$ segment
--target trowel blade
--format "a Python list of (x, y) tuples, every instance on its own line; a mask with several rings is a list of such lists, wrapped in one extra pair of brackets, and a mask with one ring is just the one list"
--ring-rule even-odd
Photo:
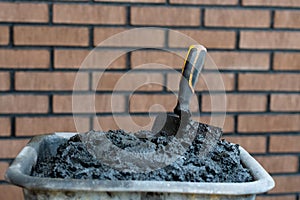
[(178, 115), (174, 114), (167, 114), (163, 113), (165, 114), (160, 114), (156, 117), (152, 127), (152, 133), (156, 135), (162, 132), (164, 132), (168, 134), (169, 135), (176, 135), (180, 126), (180, 119)]

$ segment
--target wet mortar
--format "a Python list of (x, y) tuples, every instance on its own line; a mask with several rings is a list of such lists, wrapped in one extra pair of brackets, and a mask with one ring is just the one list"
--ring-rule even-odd
[[(200, 123), (194, 123), (193, 127), (198, 124), (196, 129), (190, 128), (187, 132), (185, 137), (179, 138), (162, 131), (159, 135), (155, 136), (149, 131), (141, 131), (135, 134), (129, 134), (122, 130), (113, 130), (106, 132), (91, 131), (84, 134), (77, 134), (58, 147), (56, 155), (39, 158), (35, 166), (32, 171), (32, 176), (71, 179), (88, 179), (111, 180), (137, 180), (160, 181), (209, 182), (249, 182), (254, 180), (248, 169), (244, 168), (241, 162), (240, 157), (239, 145), (230, 143), (224, 140), (217, 140), (212, 144), (207, 142), (209, 135), (220, 134), (221, 129)], [(142, 155), (152, 152), (161, 152), (168, 151), (167, 147), (173, 150), (178, 147), (170, 148), (170, 144), (182, 143), (187, 138), (192, 138), (190, 145), (184, 147), (184, 152), (180, 155), (173, 162), (154, 168), (150, 168), (143, 172), (139, 172), (137, 167), (140, 162), (127, 164), (119, 163), (119, 169), (117, 165), (112, 166), (102, 161), (90, 148), (87, 143), (91, 143), (100, 136), (104, 136), (115, 146), (127, 152), (138, 152)], [(106, 149), (102, 154), (112, 159), (117, 159), (118, 155), (110, 154), (111, 151)], [(160, 162), (154, 156), (149, 165)], [(149, 163), (141, 163), (146, 166)], [(208, 144), (212, 148), (207, 148)], [(128, 170), (136, 168), (137, 170)]]

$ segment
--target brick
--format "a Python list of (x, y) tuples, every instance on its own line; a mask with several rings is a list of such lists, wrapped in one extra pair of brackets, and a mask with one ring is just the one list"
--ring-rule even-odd
[(239, 0), (170, 0), (170, 3), (175, 4), (185, 4), (202, 5), (237, 5), (238, 1)]
[(12, 139), (8, 140), (0, 140), (0, 158), (15, 158), (17, 155), (21, 150), (29, 141), (28, 139)]
[(252, 49), (300, 49), (300, 42), (298, 39), (300, 36), (300, 32), (296, 32), (280, 31), (279, 32), (273, 31), (241, 31), (240, 36), (240, 45), (239, 43), (240, 48), (247, 49), (245, 48)]
[(300, 111), (300, 95), (294, 94), (273, 94), (271, 97), (271, 110), (274, 111)]
[[(53, 98), (53, 111), (56, 113), (94, 113), (94, 111), (99, 112), (124, 112), (125, 110), (125, 97), (121, 95), (114, 95), (112, 101), (112, 95), (96, 95), (93, 97), (94, 96), (86, 94), (88, 95), (74, 95), (72, 103), (72, 96), (68, 95), (55, 95)], [(95, 101), (93, 104), (92, 98), (93, 100), (95, 96)], [(74, 104), (74, 109), (72, 109), (72, 104)]]
[[(226, 97), (226, 111), (229, 112), (234, 112), (261, 111), (265, 111), (267, 106), (267, 100), (266, 95), (250, 94), (227, 94)], [(217, 95), (214, 94), (210, 95), (202, 95), (202, 111), (207, 112), (211, 112), (222, 111), (224, 110), (222, 106), (223, 105), (216, 104), (212, 105), (215, 107), (212, 107), (211, 102), (211, 98), (213, 98), (217, 99), (222, 98), (222, 95)]]
[[(130, 30), (122, 28), (95, 28), (94, 31), (94, 44), (95, 46), (100, 44), (101, 42), (101, 46), (123, 47), (127, 47), (148, 48), (163, 47), (165, 42), (165, 31), (163, 30), (149, 28), (137, 29), (132, 29)], [(114, 35), (117, 34), (119, 35)]]
[(229, 27), (258, 27), (256, 28), (270, 27), (270, 16), (271, 16), (269, 11), (255, 10), (247, 10), (227, 9), (206, 9), (205, 12), (205, 26), (214, 27), (214, 26)]
[(238, 144), (244, 148), (244, 149), (250, 153), (265, 153), (266, 151), (266, 138), (262, 136), (243, 136), (245, 137), (237, 136), (225, 136), (224, 138), (228, 141), (233, 143)]
[(2, 2), (1, 4), (0, 2), (0, 21), (3, 22), (48, 22), (48, 5), (44, 3), (6, 3)]
[(178, 52), (158, 51), (152, 51), (146, 50), (148, 51), (133, 51), (131, 54), (131, 67), (134, 68), (141, 67), (144, 69), (165, 69), (168, 67), (172, 68), (179, 69), (181, 68), (184, 62), (186, 52)]
[[(296, 153), (300, 151), (299, 141), (300, 137), (299, 135), (286, 135), (282, 136), (271, 136), (270, 139), (270, 152), (294, 152)], [(299, 124), (298, 122), (298, 126), (299, 128)], [(299, 123), (299, 118), (298, 121)]]
[(25, 50), (17, 49), (19, 50), (5, 49), (0, 49), (0, 68), (12, 68), (19, 69), (23, 68), (26, 69), (30, 68), (39, 69), (44, 69), (49, 67), (50, 63), (50, 55), (49, 51), (45, 50)]
[[(164, 111), (172, 112), (177, 103), (177, 99), (175, 95), (162, 95), (156, 94), (158, 95), (132, 95), (129, 103), (131, 112), (166, 112)], [(196, 96), (193, 96), (191, 100), (190, 107), (191, 112), (197, 112), (198, 110), (198, 102)]]
[(33, 46), (31, 45), (51, 46), (55, 45), (58, 46), (88, 46), (89, 42), (89, 33), (88, 28), (74, 27), (59, 27), (51, 26), (53, 27), (43, 26), (15, 26), (14, 29), (14, 45), (26, 45)]
[(199, 26), (200, 24), (200, 10), (201, 9), (197, 8), (165, 7), (131, 7), (131, 24), (136, 25), (148, 25), (171, 26)]
[(5, 177), (5, 173), (9, 165), (8, 162), (0, 162), (0, 180), (5, 180), (5, 179), (4, 175)]
[(203, 123), (208, 124), (214, 126), (221, 127), (224, 133), (230, 133), (234, 132), (234, 118), (235, 117), (226, 115), (225, 118), (224, 126), (222, 128), (219, 123), (222, 119), (222, 116), (212, 116), (214, 119), (214, 121), (211, 121), (211, 116), (201, 116), (201, 115), (197, 117), (193, 117), (194, 120)]
[(11, 200), (22, 200), (24, 199), (23, 194), (22, 188), (20, 187), (15, 186), (11, 185), (1, 184), (0, 187), (0, 199)]
[[(104, 41), (114, 35), (125, 31), (129, 29), (121, 28), (99, 28), (95, 27), (94, 30), (93, 34), (94, 36), (94, 45), (96, 46), (100, 43)], [(115, 42), (117, 43), (119, 42)], [(116, 45), (118, 44), (114, 44)]]
[(298, 11), (275, 11), (274, 27), (277, 28), (300, 28), (300, 12)]
[(300, 118), (300, 115), (275, 114), (277, 115), (246, 115), (238, 116), (238, 131), (241, 132), (279, 132), (294, 131), (298, 131), (300, 130), (300, 126), (299, 122)]
[(298, 170), (298, 157), (296, 156), (255, 156), (255, 159), (260, 163), (261, 163), (264, 168), (270, 173), (288, 173), (297, 172)]
[(13, 113), (44, 113), (48, 112), (48, 98), (47, 96), (39, 95), (1, 95), (0, 98), (0, 113), (12, 114)]
[(274, 55), (273, 68), (276, 70), (300, 70), (300, 53), (275, 53)]
[(0, 136), (9, 136), (11, 132), (11, 123), (10, 118), (0, 118)]
[(93, 76), (93, 90), (108, 91), (106, 90), (121, 91), (132, 91), (130, 92), (137, 91), (162, 91), (164, 82), (164, 79), (163, 74), (159, 73), (137, 73), (133, 72), (125, 73), (111, 73), (107, 72), (105, 73), (94, 73)]
[(94, 5), (78, 4), (54, 4), (53, 9), (53, 23), (59, 23), (82, 24), (125, 24), (126, 20), (126, 8), (121, 6)]
[[(198, 81), (195, 87), (195, 91), (200, 91), (198, 92), (205, 91), (221, 91), (225, 88), (225, 91), (230, 91), (234, 89), (234, 83), (235, 77), (234, 79), (234, 74), (228, 73), (224, 74), (222, 73), (219, 78), (219, 74), (213, 73), (201, 73)], [(179, 73), (171, 73), (167, 74), (167, 89), (171, 91), (178, 91), (179, 89), (179, 84), (181, 76), (181, 74)]]
[(153, 121), (155, 117), (143, 116), (103, 116), (95, 118), (94, 119), (94, 129), (97, 130), (101, 130), (105, 131), (112, 130), (122, 129), (128, 132), (136, 132), (142, 130), (151, 130), (153, 122)]
[[(54, 53), (54, 67), (60, 69), (77, 69), (81, 67), (81, 69), (106, 69), (104, 68), (113, 69), (122, 69), (126, 68), (126, 56), (124, 55), (120, 57), (115, 60), (110, 64), (105, 64), (107, 63), (103, 61), (103, 57), (110, 61), (114, 59), (114, 58), (117, 53), (120, 54), (124, 52), (120, 51), (100, 51), (78, 50), (55, 50)], [(110, 58), (112, 59), (107, 59)]]
[(278, 195), (274, 196), (258, 196), (257, 195), (256, 200), (283, 200), (281, 199), (288, 200), (296, 200), (296, 196), (294, 195)]
[(242, 91), (248, 90), (259, 91), (299, 91), (300, 89), (300, 75), (291, 73), (279, 74), (263, 74), (247, 73), (245, 74), (239, 74), (239, 79), (238, 77), (239, 82), (238, 89)]
[(75, 125), (75, 120), (71, 117), (20, 117), (16, 118), (16, 135), (19, 136), (28, 136), (39, 135), (47, 133), (62, 132), (85, 132), (89, 130), (89, 118), (84, 117), (78, 118), (78, 116), (76, 122), (78, 122), (81, 124), (76, 124), (79, 129), (80, 126), (80, 130), (77, 130)]
[(294, 175), (292, 176), (273, 176), (274, 180), (276, 183), (276, 187), (268, 193), (286, 193), (299, 192), (300, 176), (300, 175)]
[(180, 30), (180, 32), (173, 31), (169, 32), (169, 46), (172, 47), (187, 47), (194, 44), (197, 42), (203, 45), (208, 48), (219, 48), (234, 49), (235, 47), (236, 40), (234, 31), (219, 31), (213, 30), (215, 31), (201, 30)]
[[(88, 90), (89, 86), (89, 77), (88, 73), (63, 72), (17, 72), (15, 75), (15, 89), (18, 90), (24, 91), (28, 90), (37, 91), (59, 91), (74, 90)], [(74, 88), (75, 84), (76, 77), (80, 80), (80, 84), (76, 84), (76, 89)]]
[(268, 53), (264, 53), (236, 52), (210, 52), (209, 54), (214, 62), (218, 68), (218, 69), (231, 70), (269, 70), (270, 58)]
[(0, 72), (0, 91), (6, 91), (10, 89), (10, 73), (8, 72)]
[(300, 7), (300, 2), (297, 0), (287, 0), (281, 1), (283, 0), (243, 0), (242, 3), (242, 5), (247, 6), (272, 6), (289, 7)]
[(123, 2), (138, 3), (165, 3), (165, 0), (94, 0), (97, 2)]
[(1, 26), (0, 29), (0, 45), (5, 45), (9, 44), (9, 28), (4, 26)]

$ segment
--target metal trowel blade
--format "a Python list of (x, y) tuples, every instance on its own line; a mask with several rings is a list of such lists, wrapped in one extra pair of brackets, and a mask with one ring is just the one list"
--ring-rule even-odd
[(168, 135), (176, 135), (180, 126), (180, 119), (178, 115), (174, 114), (167, 114), (163, 113), (165, 114), (160, 114), (156, 117), (152, 127), (152, 133), (156, 135), (163, 132), (167, 134)]

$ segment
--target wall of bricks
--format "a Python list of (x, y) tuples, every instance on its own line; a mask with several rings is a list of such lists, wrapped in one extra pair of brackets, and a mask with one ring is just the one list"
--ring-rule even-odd
[[(276, 182), (276, 187), (267, 194), (259, 195), (258, 200), (300, 200), (300, 40), (300, 0), (115, 0), (111, 1), (103, 0), (63, 0), (61, 1), (0, 1), (0, 199), (22, 199), (21, 189), (7, 184), (4, 180), (5, 171), (12, 160), (32, 136), (59, 131), (76, 131), (72, 113), (72, 95), (75, 78), (83, 60), (95, 46), (114, 34), (137, 27), (151, 27), (155, 26), (180, 31), (207, 47), (209, 54), (220, 70), (227, 96), (227, 114), (224, 127), (224, 138), (232, 142), (238, 143), (251, 153), (272, 175)], [(148, 116), (149, 108), (153, 115), (161, 110), (151, 107), (156, 103), (164, 105), (166, 110), (171, 112), (176, 103), (176, 97), (170, 90), (178, 90), (179, 75), (162, 69), (160, 65), (167, 65), (179, 71), (184, 60), (170, 52), (156, 50), (159, 48), (167, 48), (185, 55), (188, 47), (171, 31), (155, 31), (150, 34), (148, 39), (139, 41), (149, 48), (130, 52), (112, 62), (98, 83), (97, 78), (104, 70), (104, 66), (91, 64), (80, 75), (82, 81), (76, 93), (84, 103), (91, 92), (96, 92), (95, 117), (88, 101), (80, 108), (74, 110), (82, 131), (98, 128), (97, 123), (105, 130), (119, 128), (112, 117), (111, 100), (111, 92), (120, 78), (127, 72), (146, 63), (148, 69), (126, 77), (124, 83), (116, 91), (117, 104), (113, 107), (117, 114), (116, 118), (128, 124), (129, 114), (136, 123), (142, 126), (148, 124), (155, 115)], [(208, 88), (203, 79), (213, 77), (213, 71), (206, 68), (196, 88), (196, 94), (192, 101), (191, 106), (195, 119), (208, 123), (211, 112), (211, 101)], [(116, 51), (122, 51), (119, 46), (136, 45), (130, 41), (122, 41), (118, 43), (107, 44), (107, 48), (98, 53), (109, 57)], [(160, 84), (152, 84), (141, 87), (130, 97), (130, 91), (136, 88), (134, 82), (140, 82), (144, 80), (154, 81)], [(212, 84), (210, 92), (218, 97), (221, 89), (219, 84)], [(200, 119), (196, 111), (201, 113)], [(135, 39), (140, 39), (136, 34)]]

